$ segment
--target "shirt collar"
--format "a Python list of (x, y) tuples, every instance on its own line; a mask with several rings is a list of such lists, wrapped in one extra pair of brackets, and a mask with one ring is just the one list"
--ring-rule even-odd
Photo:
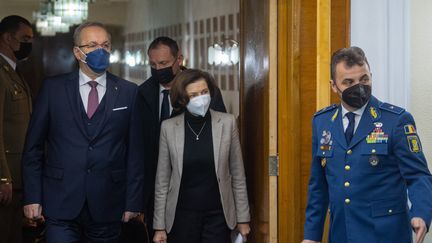
[[(89, 77), (80, 69), (79, 72), (79, 84), (80, 86), (85, 85), (90, 81), (92, 81), (93, 80)], [(101, 86), (106, 87), (106, 71), (105, 73), (98, 77), (93, 81), (95, 81)]]
[(15, 62), (11, 59), (9, 58), (5, 55), (1, 53), (0, 54), (7, 62), (15, 71), (16, 69), (16, 62)]
[[(365, 109), (369, 102), (369, 100), (365, 105), (358, 109), (352, 112), (354, 113), (354, 114), (359, 116), (361, 117)], [(348, 112), (350, 112), (342, 105), (344, 104), (341, 104), (342, 110), (342, 117), (343, 119)]]
[(159, 85), (159, 92), (161, 95), (162, 91), (166, 90), (168, 90), (170, 89), (166, 88), (160, 84)]

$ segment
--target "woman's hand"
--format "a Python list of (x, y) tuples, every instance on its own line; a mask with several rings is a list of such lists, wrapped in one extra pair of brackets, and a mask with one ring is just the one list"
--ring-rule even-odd
[(153, 238), (153, 242), (156, 243), (167, 243), (167, 235), (165, 230), (156, 230)]
[(250, 232), (250, 227), (248, 223), (240, 223), (242, 224), (237, 224), (237, 229), (242, 236), (243, 238), (243, 242), (246, 242), (247, 240), (247, 236)]

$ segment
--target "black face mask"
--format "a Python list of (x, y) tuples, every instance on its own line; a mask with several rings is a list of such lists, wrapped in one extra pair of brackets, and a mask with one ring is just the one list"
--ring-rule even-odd
[(175, 76), (172, 69), (172, 66), (171, 66), (169, 67), (168, 67), (160, 69), (151, 68), (151, 71), (152, 77), (156, 79), (162, 85), (170, 83), (174, 78)]
[(342, 100), (348, 105), (354, 108), (360, 108), (366, 104), (369, 100), (371, 96), (371, 86), (362, 84), (358, 84), (354, 85), (346, 89), (342, 92)]
[(28, 57), (30, 54), (32, 50), (32, 43), (30, 42), (20, 42), (20, 46), (19, 50), (13, 52), (17, 60), (22, 60)]

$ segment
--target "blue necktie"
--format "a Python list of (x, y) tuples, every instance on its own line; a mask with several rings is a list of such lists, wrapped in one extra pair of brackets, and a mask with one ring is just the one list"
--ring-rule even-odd
[(347, 119), (348, 117), (349, 122), (348, 126), (345, 132), (345, 136), (347, 144), (349, 145), (353, 136), (354, 132), (355, 122), (355, 114), (351, 112), (348, 112), (346, 115)]
[(169, 94), (169, 90), (166, 89), (162, 91), (163, 95), (163, 99), (161, 108), (160, 121), (162, 121), (170, 117), (170, 108), (168, 96)]

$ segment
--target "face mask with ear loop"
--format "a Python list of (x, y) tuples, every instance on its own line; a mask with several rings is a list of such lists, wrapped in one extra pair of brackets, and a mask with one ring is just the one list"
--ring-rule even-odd
[(80, 52), (86, 56), (85, 60), (80, 59), (80, 61), (87, 64), (90, 69), (94, 72), (99, 74), (104, 72), (108, 69), (110, 62), (110, 53), (104, 49), (103, 48), (99, 48), (93, 51), (86, 54), (79, 48), (77, 47)]
[(362, 107), (368, 102), (371, 97), (371, 86), (369, 85), (359, 84), (361, 83), (352, 86), (346, 89), (342, 92), (338, 87), (334, 81), (333, 82), (337, 89), (340, 93), (342, 93), (342, 100), (348, 105), (352, 107), (357, 109)]

